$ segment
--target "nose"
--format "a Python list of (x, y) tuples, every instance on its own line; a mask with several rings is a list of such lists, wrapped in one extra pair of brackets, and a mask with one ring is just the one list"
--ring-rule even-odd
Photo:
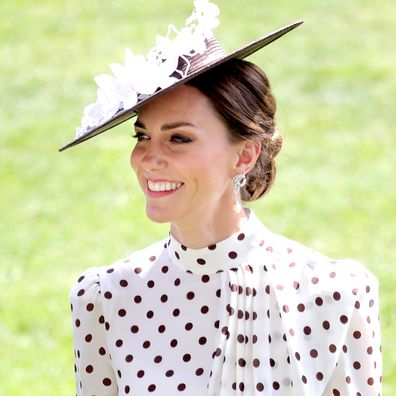
[(150, 171), (161, 170), (165, 168), (167, 163), (161, 149), (160, 145), (149, 144), (151, 146), (145, 148), (141, 160), (141, 164), (142, 168), (146, 171)]

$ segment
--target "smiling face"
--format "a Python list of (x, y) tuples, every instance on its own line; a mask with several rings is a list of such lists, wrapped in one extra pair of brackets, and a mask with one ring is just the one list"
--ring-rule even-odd
[(196, 88), (187, 85), (183, 85), (161, 96), (140, 109), (135, 126), (137, 141), (131, 155), (131, 163), (146, 198), (146, 209), (149, 219), (158, 222), (176, 222), (193, 225), (209, 216), (216, 217), (229, 214), (233, 207), (232, 177), (239, 172), (238, 165), (240, 161), (241, 143), (231, 143), (226, 127), (216, 113), (209, 99)]

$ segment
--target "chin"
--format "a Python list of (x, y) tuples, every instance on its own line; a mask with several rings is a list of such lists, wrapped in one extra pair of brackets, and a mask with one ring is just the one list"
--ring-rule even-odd
[(162, 210), (154, 209), (147, 207), (146, 208), (146, 213), (148, 218), (152, 221), (158, 223), (168, 223), (173, 221), (175, 216), (167, 210)]

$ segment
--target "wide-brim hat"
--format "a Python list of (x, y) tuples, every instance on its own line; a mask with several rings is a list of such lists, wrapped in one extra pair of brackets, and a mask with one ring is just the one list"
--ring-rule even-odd
[[(97, 101), (85, 108), (82, 126), (78, 128), (75, 139), (60, 148), (59, 151), (75, 146), (120, 124), (132, 118), (137, 115), (137, 110), (157, 97), (233, 59), (243, 59), (273, 42), (303, 23), (301, 20), (294, 22), (269, 33), (246, 45), (228, 54), (223, 50), (216, 39), (202, 21), (203, 12), (197, 13), (197, 3), (217, 7), (206, 0), (195, 0), (196, 9), (190, 19), (195, 19), (195, 23), (190, 31), (180, 30), (178, 39), (172, 41), (164, 37), (162, 49), (153, 48), (144, 60), (140, 55), (134, 62), (130, 51), (126, 53), (125, 65), (110, 65), (116, 76), (104, 75), (99, 76), (95, 79), (99, 87)], [(189, 49), (183, 53), (175, 54), (174, 48), (185, 46), (186, 40), (180, 40), (180, 35), (184, 35), (188, 38), (195, 39), (195, 48)], [(143, 76), (150, 81), (152, 88), (145, 88), (143, 93), (136, 89), (134, 85), (138, 85)], [(166, 50), (176, 59), (176, 68), (169, 68), (166, 64), (168, 60)], [(162, 83), (155, 74), (159, 67), (163, 69), (166, 81)], [(168, 51), (171, 45), (174, 51)], [(159, 81), (157, 87), (155, 81)], [(204, 28), (199, 23), (203, 24)]]

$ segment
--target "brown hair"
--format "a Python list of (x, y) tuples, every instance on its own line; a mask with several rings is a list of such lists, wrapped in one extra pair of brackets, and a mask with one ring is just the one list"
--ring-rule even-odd
[(232, 141), (239, 141), (243, 139), (257, 140), (261, 142), (261, 152), (254, 167), (247, 175), (247, 183), (241, 191), (241, 198), (245, 201), (253, 201), (265, 195), (269, 190), (274, 181), (276, 170), (274, 158), (280, 151), (282, 144), (282, 139), (276, 128), (275, 121), (276, 103), (267, 76), (259, 67), (247, 61), (234, 59), (186, 83), (198, 89), (211, 100), (215, 109), (228, 128)]

